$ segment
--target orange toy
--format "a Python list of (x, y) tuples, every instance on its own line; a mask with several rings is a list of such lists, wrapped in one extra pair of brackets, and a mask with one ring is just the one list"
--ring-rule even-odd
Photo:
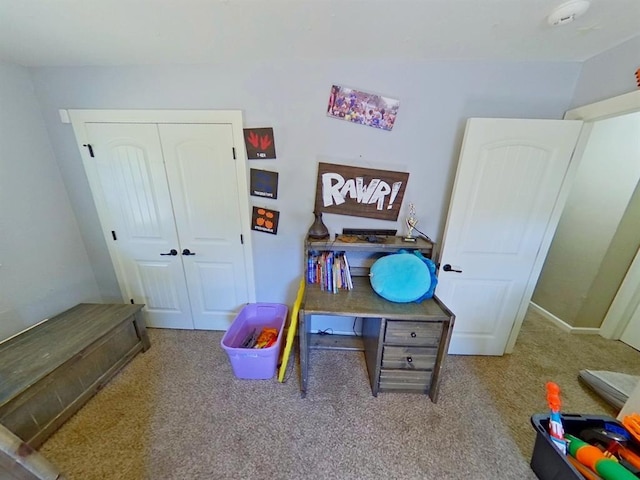
[(640, 415), (637, 413), (633, 413), (628, 415), (623, 418), (622, 423), (629, 433), (633, 435), (638, 442), (640, 442)]
[(546, 387), (547, 396), (546, 396), (549, 407), (551, 411), (549, 422), (549, 433), (551, 440), (562, 453), (566, 455), (566, 441), (564, 438), (564, 431), (560, 411), (561, 407), (560, 392), (559, 386), (553, 382), (547, 382)]
[(275, 343), (277, 339), (278, 333), (276, 328), (263, 328), (261, 332), (256, 341), (254, 348), (260, 349), (263, 348), (267, 348), (271, 346)]
[(620, 445), (617, 450), (617, 454), (636, 468), (640, 469), (640, 456), (634, 452), (624, 446)]
[(567, 460), (579, 471), (587, 480), (602, 480), (601, 478), (587, 467), (579, 462), (578, 460), (571, 456), (566, 456)]

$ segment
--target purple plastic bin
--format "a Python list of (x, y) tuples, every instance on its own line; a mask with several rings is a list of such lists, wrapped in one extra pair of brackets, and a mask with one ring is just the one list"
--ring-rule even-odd
[[(234, 374), (237, 378), (248, 379), (271, 379), (275, 373), (285, 324), (288, 312), (288, 307), (282, 304), (266, 303), (255, 303), (246, 305), (234, 320), (221, 341), (221, 345), (228, 355)], [(264, 327), (277, 329), (278, 335), (275, 344), (268, 348), (258, 349), (239, 348), (243, 341), (252, 330), (257, 329), (259, 333)]]

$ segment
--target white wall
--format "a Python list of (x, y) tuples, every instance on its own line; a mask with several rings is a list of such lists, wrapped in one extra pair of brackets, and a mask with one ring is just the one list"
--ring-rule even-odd
[(0, 63), (0, 341), (43, 319), (60, 312), (80, 302), (100, 301), (96, 282), (59, 170), (54, 157), (40, 109), (35, 97), (28, 71), (22, 67)]
[(640, 66), (640, 34), (616, 47), (602, 53), (590, 59), (583, 63), (579, 78), (571, 104), (571, 108), (582, 106), (633, 91), (638, 88), (636, 83), (635, 72)]
[[(253, 205), (263, 205), (281, 211), (278, 236), (253, 231), (257, 301), (293, 302), (302, 269), (302, 243), (307, 229), (311, 225), (317, 163), (319, 158), (368, 166), (409, 171), (410, 175), (402, 216), (408, 202), (415, 202), (419, 228), (438, 241), (441, 236), (465, 121), (469, 117), (506, 117), (561, 118), (568, 107), (579, 71), (578, 64), (460, 62), (296, 61), (233, 63), (206, 66), (71, 68), (35, 68), (31, 72), (53, 146), (83, 234), (102, 294), (105, 298), (120, 297), (71, 127), (60, 123), (57, 110), (61, 108), (158, 109), (242, 109), (246, 127), (273, 126), (278, 160), (268, 161), (249, 161), (249, 166), (277, 170), (281, 176), (278, 200), (251, 198)], [(400, 99), (400, 110), (394, 131), (386, 132), (325, 117), (326, 106), (332, 82)], [(335, 215), (324, 215), (325, 222), (333, 234), (344, 226), (376, 228), (404, 228), (396, 223)]]
[(552, 243), (533, 297), (533, 302), (569, 324), (582, 326), (576, 317), (587, 299), (590, 288), (595, 279), (640, 178), (640, 143), (637, 136), (640, 131), (640, 112), (629, 115), (607, 119), (595, 123)]

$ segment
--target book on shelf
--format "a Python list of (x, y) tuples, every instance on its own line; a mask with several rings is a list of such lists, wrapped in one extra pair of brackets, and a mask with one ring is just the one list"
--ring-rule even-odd
[(353, 283), (347, 258), (345, 252), (323, 251), (310, 251), (307, 255), (307, 264), (306, 268), (308, 284), (318, 284), (321, 290), (336, 293), (340, 290), (349, 290), (353, 289)]

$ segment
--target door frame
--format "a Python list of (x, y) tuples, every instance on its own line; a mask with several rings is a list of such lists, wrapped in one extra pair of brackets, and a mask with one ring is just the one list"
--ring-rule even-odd
[[(249, 200), (247, 157), (244, 140), (242, 111), (238, 110), (118, 110), (68, 109), (69, 114), (81, 156), (90, 185), (97, 185), (97, 178), (93, 178), (94, 169), (90, 167), (91, 158), (88, 149), (82, 147), (88, 143), (85, 127), (85, 123), (174, 124), (231, 124), (236, 161), (235, 166), (239, 198), (240, 216), (245, 258), (245, 272), (247, 283), (248, 303), (255, 303), (256, 299), (252, 239), (250, 228), (251, 222), (251, 208)], [(108, 217), (105, 206), (95, 203), (105, 240), (116, 275), (123, 301), (127, 301), (122, 274), (118, 269), (118, 254), (108, 232), (104, 229), (104, 222)]]
[[(505, 353), (512, 353), (531, 299), (555, 232), (555, 227), (564, 208), (579, 165), (586, 147), (595, 121), (640, 111), (640, 91), (632, 92), (575, 108), (567, 111), (564, 116), (564, 120), (582, 120), (584, 124), (581, 132), (552, 214), (549, 224), (555, 226), (546, 230), (538, 255), (536, 259), (515, 321), (512, 327), (505, 351)], [(617, 324), (624, 319), (615, 320), (611, 318), (607, 321), (609, 329), (609, 323), (615, 323), (616, 330), (621, 333), (624, 329)], [(601, 330), (605, 326), (604, 321)]]
[(601, 336), (608, 339), (619, 340), (628, 326), (634, 314), (640, 305), (640, 248), (636, 254), (604, 319), (599, 332)]

